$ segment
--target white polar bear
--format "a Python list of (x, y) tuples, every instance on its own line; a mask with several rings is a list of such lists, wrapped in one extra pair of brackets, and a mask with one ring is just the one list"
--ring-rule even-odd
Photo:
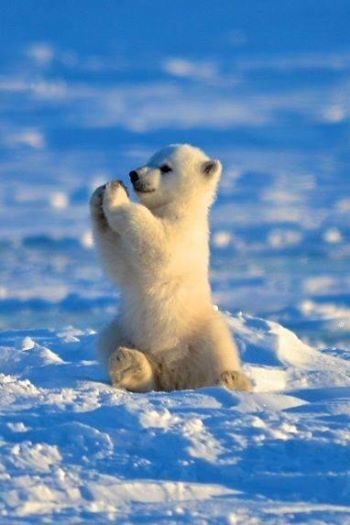
[(223, 315), (213, 306), (208, 276), (209, 264), (209, 240), (208, 211), (214, 199), (222, 168), (219, 161), (211, 159), (199, 149), (186, 144), (168, 146), (153, 156), (145, 166), (130, 172), (130, 178), (140, 203), (130, 202), (126, 187), (119, 181), (110, 182), (94, 191), (90, 203), (95, 243), (108, 273), (121, 290), (120, 312), (117, 318), (99, 336), (99, 350), (108, 367), (109, 374), (113, 385), (135, 392), (193, 388), (221, 384), (235, 390), (250, 390), (250, 381), (241, 370), (238, 353)]

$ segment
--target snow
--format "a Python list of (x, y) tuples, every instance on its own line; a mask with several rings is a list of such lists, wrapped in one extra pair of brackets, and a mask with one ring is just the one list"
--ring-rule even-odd
[[(139, 2), (132, 13), (128, 2), (113, 2), (103, 8), (96, 0), (57, 3), (48, 10), (45, 0), (37, 0), (36, 6), (15, 0), (2, 12), (2, 42), (0, 172), (0, 523), (122, 523), (281, 525), (288, 523), (350, 524), (350, 280), (348, 268), (350, 231), (349, 124), (350, 49), (348, 43), (349, 9), (346, 2), (286, 2), (249, 0), (233, 5), (230, 0), (191, 2)], [(96, 333), (118, 308), (119, 297), (102, 274), (93, 247), (87, 203), (93, 188), (116, 177), (128, 182), (127, 173), (167, 143), (191, 142), (224, 162), (224, 177), (212, 215), (212, 282), (215, 302), (226, 314), (255, 390), (249, 395), (214, 387), (191, 391), (137, 395), (113, 389), (95, 355)]]
[(102, 368), (95, 359), (94, 348), (95, 334), (88, 330), (34, 331), (24, 339), (22, 333), (7, 331), (1, 335), (1, 408), (2, 418), (1, 441), (1, 481), (3, 487), (0, 514), (3, 523), (13, 523), (16, 518), (25, 517), (36, 523), (40, 517), (53, 516), (53, 520), (98, 519), (101, 523), (118, 519), (136, 521), (161, 519), (205, 522), (209, 513), (217, 523), (248, 523), (257, 516), (272, 523), (282, 523), (286, 519), (317, 519), (321, 514), (324, 522), (344, 523), (349, 515), (348, 503), (350, 494), (348, 452), (350, 433), (345, 423), (349, 420), (350, 363), (334, 353), (316, 350), (301, 342), (292, 332), (273, 322), (239, 314), (229, 318), (248, 371), (255, 385), (253, 394), (236, 393), (216, 387), (192, 391), (138, 395), (117, 390), (108, 385)]

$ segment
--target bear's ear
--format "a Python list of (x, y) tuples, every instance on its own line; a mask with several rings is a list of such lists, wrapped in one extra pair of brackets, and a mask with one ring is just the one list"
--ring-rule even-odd
[(201, 171), (204, 175), (209, 176), (219, 172), (221, 169), (221, 164), (219, 160), (215, 160), (211, 159), (210, 160), (204, 161), (201, 166)]

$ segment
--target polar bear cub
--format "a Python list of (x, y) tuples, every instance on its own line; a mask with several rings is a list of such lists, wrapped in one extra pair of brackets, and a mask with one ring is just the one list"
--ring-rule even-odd
[(107, 272), (121, 292), (119, 316), (101, 332), (99, 339), (99, 351), (106, 364), (113, 385), (135, 392), (194, 388), (219, 384), (235, 390), (250, 390), (250, 381), (241, 370), (238, 353), (223, 315), (213, 307), (208, 275), (209, 265), (209, 236), (208, 213), (215, 196), (222, 169), (221, 162), (211, 159), (200, 149), (185, 144), (168, 146), (157, 153), (143, 166), (130, 172), (130, 179), (139, 201), (135, 203), (130, 200), (125, 186), (119, 181), (112, 181), (98, 188), (92, 195), (90, 205), (95, 243)]

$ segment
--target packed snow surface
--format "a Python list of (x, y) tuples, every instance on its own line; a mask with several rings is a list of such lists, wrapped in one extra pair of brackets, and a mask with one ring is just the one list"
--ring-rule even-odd
[[(214, 524), (242, 525), (303, 523), (350, 525), (350, 176), (350, 45), (349, 40), (350, 4), (347, 0), (267, 1), (206, 0), (146, 1), (63, 0), (59, 2), (12, 0), (1, 10), (0, 137), (0, 400), (0, 524), (11, 525), (27, 523)], [(255, 392), (243, 395), (219, 388), (135, 395), (111, 388), (95, 354), (96, 331), (118, 311), (118, 295), (103, 275), (95, 255), (88, 215), (88, 197), (97, 185), (118, 177), (128, 184), (128, 173), (167, 143), (192, 142), (223, 162), (224, 174), (211, 219), (211, 278), (215, 303), (227, 314)]]
[(2, 491), (0, 507), (1, 522), (10, 524), (24, 518), (35, 523), (50, 515), (56, 523), (73, 523), (90, 519), (99, 522), (206, 523), (209, 515), (212, 523), (256, 523), (257, 513), (265, 523), (291, 523), (311, 520), (315, 523), (346, 523), (349, 519), (350, 363), (335, 352), (318, 351), (301, 342), (293, 333), (276, 323), (243, 315), (229, 318), (249, 373), (255, 385), (253, 394), (237, 393), (216, 387), (191, 391), (137, 395), (114, 389), (108, 385), (93, 351), (95, 335), (91, 330), (68, 329), (61, 331), (6, 331), (1, 336), (1, 474)]

